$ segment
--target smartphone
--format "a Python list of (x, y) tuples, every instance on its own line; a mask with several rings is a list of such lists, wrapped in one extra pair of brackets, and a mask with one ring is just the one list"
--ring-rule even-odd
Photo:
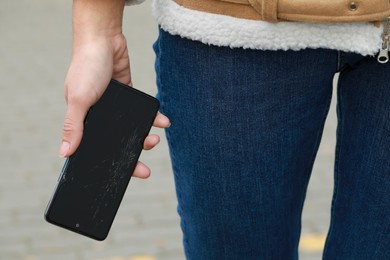
[(142, 150), (144, 141), (150, 130), (159, 107), (159, 103), (157, 99), (140, 91), (116, 81), (112, 80), (99, 100), (89, 111), (84, 122), (84, 133), (80, 144), (74, 154), (67, 158), (57, 182), (54, 192), (45, 211), (45, 218), (48, 222), (94, 239), (102, 241), (106, 238), (110, 229)]

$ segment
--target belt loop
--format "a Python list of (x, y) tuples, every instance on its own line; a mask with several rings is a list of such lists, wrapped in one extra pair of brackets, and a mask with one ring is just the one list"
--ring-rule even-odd
[(278, 20), (277, 14), (278, 8), (278, 0), (261, 0), (262, 2), (262, 16), (264, 20), (273, 22), (277, 22)]
[(248, 0), (248, 1), (253, 8), (259, 13), (260, 16), (261, 14), (262, 19), (264, 19), (263, 14), (262, 4), (261, 1), (263, 0)]
[(271, 22), (277, 22), (278, 20), (277, 12), (278, 10), (278, 0), (248, 0), (248, 1), (253, 8), (261, 15), (262, 19), (263, 20)]

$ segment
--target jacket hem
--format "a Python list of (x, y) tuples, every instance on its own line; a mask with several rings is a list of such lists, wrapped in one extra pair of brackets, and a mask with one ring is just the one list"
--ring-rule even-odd
[(171, 0), (153, 0), (152, 9), (155, 18), (163, 30), (175, 35), (194, 40), (207, 44), (237, 48), (267, 50), (299, 50), (307, 48), (323, 48), (358, 53), (364, 55), (373, 55), (379, 51), (382, 42), (381, 35), (384, 28), (375, 26), (370, 23), (320, 23), (286, 22), (273, 23), (262, 21), (258, 21), (202, 12), (182, 7)]

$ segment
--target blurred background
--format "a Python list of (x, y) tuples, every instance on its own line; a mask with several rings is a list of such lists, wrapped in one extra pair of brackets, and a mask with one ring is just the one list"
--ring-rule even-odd
[[(64, 160), (58, 157), (63, 118), (66, 109), (63, 94), (63, 83), (71, 55), (71, 1), (33, 0), (19, 0), (17, 1), (0, 1), (0, 170), (1, 174), (0, 187), (0, 260), (24, 259), (29, 260), (42, 259), (91, 260), (175, 260), (184, 259), (173, 181), (165, 138), (155, 150), (142, 153), (141, 159), (152, 168), (152, 176), (148, 181), (132, 179), (107, 240), (103, 242), (98, 242), (61, 229), (45, 222), (43, 216), (48, 201), (52, 193)], [(328, 227), (331, 201), (336, 119), (333, 101), (320, 150), (315, 165), (307, 196), (303, 218), (303, 232), (300, 245), (301, 260), (321, 259), (321, 252)], [(128, 40), (130, 53), (134, 86), (152, 95), (156, 94), (154, 66), (154, 55), (152, 45), (157, 35), (157, 26), (150, 13), (150, 0), (139, 6), (126, 7), (124, 30)], [(163, 131), (153, 130), (153, 132), (163, 135)]]

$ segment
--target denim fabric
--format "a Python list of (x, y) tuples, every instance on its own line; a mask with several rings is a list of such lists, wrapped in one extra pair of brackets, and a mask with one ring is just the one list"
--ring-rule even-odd
[(269, 51), (249, 50), (210, 46), (169, 34), (161, 30), (159, 37), (155, 44), (157, 81), (162, 112), (171, 119), (172, 126), (166, 131), (174, 173), (186, 258), (193, 260), (207, 260), (298, 259), (298, 248), (301, 226), (301, 213), (313, 164), (321, 138), (332, 95), (332, 80), (335, 73), (341, 71), (338, 89), (338, 119), (335, 177), (335, 190), (331, 212), (332, 219), (323, 259), (390, 259), (390, 87), (388, 83), (390, 64), (378, 64), (375, 58), (323, 49), (295, 51)]

